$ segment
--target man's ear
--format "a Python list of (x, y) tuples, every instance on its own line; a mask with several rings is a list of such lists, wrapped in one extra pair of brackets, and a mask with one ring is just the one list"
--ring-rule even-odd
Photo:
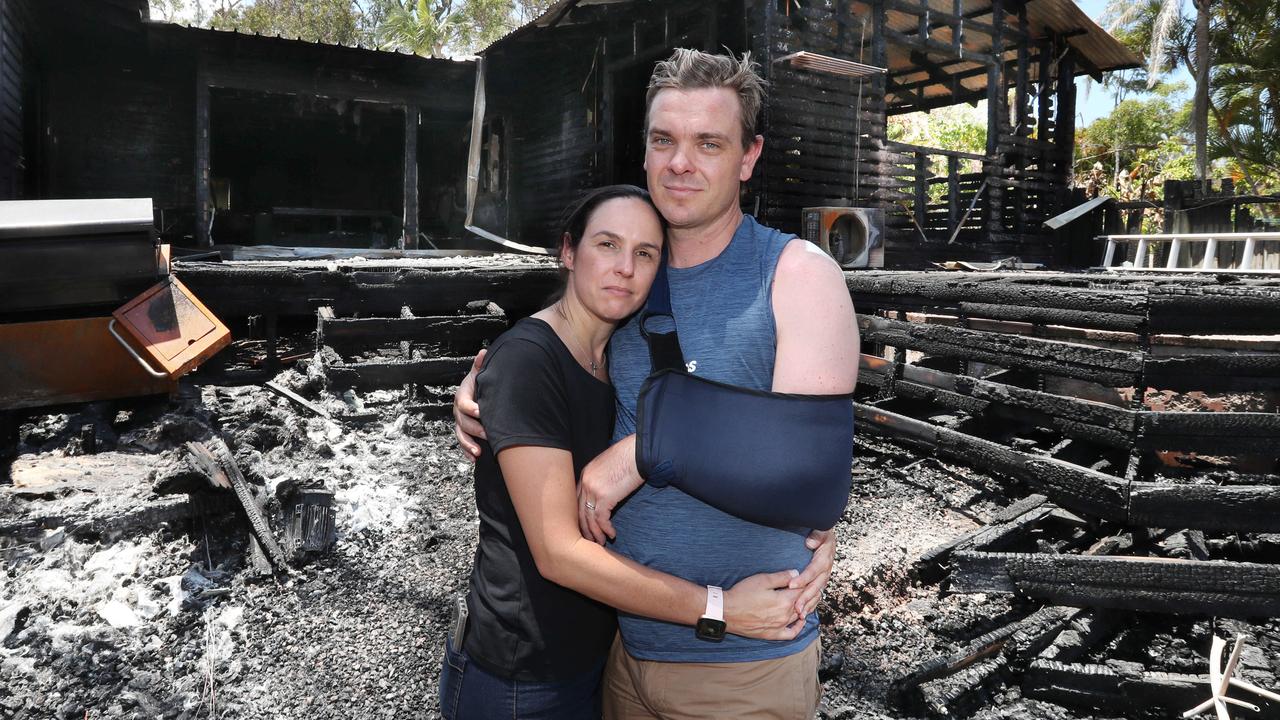
[(739, 181), (746, 182), (751, 178), (754, 168), (762, 152), (764, 140), (763, 135), (756, 135), (744, 154), (740, 169)]
[(574, 255), (574, 251), (572, 237), (569, 232), (564, 232), (561, 239), (560, 258), (562, 263), (567, 270), (573, 271)]

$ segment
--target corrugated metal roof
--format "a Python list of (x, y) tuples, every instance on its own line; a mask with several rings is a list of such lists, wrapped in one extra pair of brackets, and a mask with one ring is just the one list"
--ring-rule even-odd
[[(1138, 56), (1099, 26), (1072, 0), (1030, 0), (1026, 6), (1028, 31), (1032, 38), (1043, 38), (1051, 34), (1068, 35), (1067, 42), (1094, 67), (1077, 67), (1077, 74), (1087, 74), (1095, 70), (1102, 72), (1139, 66), (1142, 61)], [(912, 49), (889, 42), (888, 47), (888, 65), (891, 76), (900, 84), (927, 80), (931, 76), (911, 57)], [(971, 20), (990, 24), (992, 0), (962, 0), (962, 14)], [(890, 9), (886, 25), (897, 32), (914, 33), (919, 25), (918, 15)], [(966, 29), (962, 39), (963, 49), (977, 53), (990, 53), (991, 37), (982, 31)], [(977, 92), (985, 90), (987, 82), (986, 73), (982, 73), (957, 81), (966, 90)], [(976, 62), (947, 63), (946, 75), (956, 75), (982, 68), (983, 64)], [(922, 89), (925, 100), (947, 96), (951, 89), (941, 84), (933, 84)], [(951, 26), (933, 28), (930, 39), (949, 44), (954, 40)], [(955, 9), (952, 0), (928, 0), (929, 7), (942, 13), (951, 13)], [(1032, 63), (1029, 74), (1032, 81), (1038, 81), (1039, 63)], [(1004, 53), (1005, 60), (1016, 60), (1016, 52), (1011, 50)]]
[(237, 36), (300, 44), (310, 46), (338, 48), (387, 55), (416, 58), (423, 61), (432, 62), (463, 63), (471, 62), (474, 56), (467, 56), (467, 59), (437, 58), (421, 56), (411, 52), (395, 49), (384, 49), (357, 44), (331, 43), (306, 40), (299, 37), (292, 37), (276, 34), (266, 34), (235, 29), (218, 29), (201, 27), (184, 23), (155, 20), (143, 20), (144, 26), (176, 29), (182, 31), (223, 36)]

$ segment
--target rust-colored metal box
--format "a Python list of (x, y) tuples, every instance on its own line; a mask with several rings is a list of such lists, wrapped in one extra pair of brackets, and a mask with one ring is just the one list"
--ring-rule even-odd
[(153, 370), (173, 378), (180, 377), (231, 343), (230, 330), (175, 277), (170, 276), (112, 313), (115, 323), (124, 330), (123, 340), (142, 357)]
[(0, 410), (6, 410), (169, 393), (177, 389), (177, 381), (167, 377), (157, 378), (143, 370), (135, 359), (108, 332), (111, 317), (99, 317), (17, 323), (0, 323)]

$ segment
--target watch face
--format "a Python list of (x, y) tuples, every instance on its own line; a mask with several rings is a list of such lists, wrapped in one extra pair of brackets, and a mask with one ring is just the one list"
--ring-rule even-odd
[(726, 623), (721, 620), (717, 620), (706, 617), (701, 617), (696, 626), (696, 635), (700, 639), (717, 642), (723, 640), (726, 632)]

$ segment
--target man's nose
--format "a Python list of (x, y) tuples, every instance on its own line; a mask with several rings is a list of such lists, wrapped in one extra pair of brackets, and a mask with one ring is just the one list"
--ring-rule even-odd
[(671, 172), (678, 174), (688, 172), (691, 168), (691, 164), (685, 150), (682, 146), (677, 146), (674, 150), (668, 166)]

